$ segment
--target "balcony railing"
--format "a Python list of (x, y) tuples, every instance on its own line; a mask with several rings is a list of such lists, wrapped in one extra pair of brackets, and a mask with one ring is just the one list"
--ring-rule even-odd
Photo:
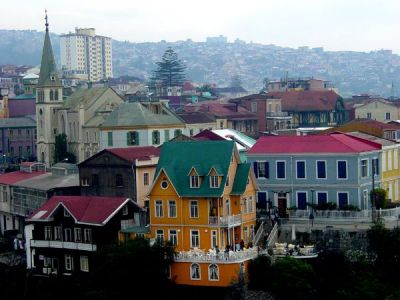
[(30, 243), (31, 247), (42, 248), (50, 248), (69, 249), (76, 250), (91, 251), (95, 251), (97, 250), (97, 246), (93, 244), (86, 243), (72, 242), (57, 241), (49, 240), (31, 240)]
[(209, 216), (209, 225), (226, 226), (230, 227), (232, 226), (236, 226), (240, 225), (242, 221), (241, 219), (241, 215), (230, 215), (228, 216), (221, 217), (213, 216)]
[(223, 252), (217, 253), (214, 251), (205, 252), (200, 250), (196, 251), (182, 251), (176, 254), (174, 258), (175, 261), (195, 262), (239, 262), (250, 259), (255, 258), (259, 254), (257, 246), (252, 248), (244, 249), (239, 251), (235, 251)]
[(266, 117), (291, 117), (288, 114), (288, 112), (266, 112)]
[[(328, 218), (335, 219), (372, 219), (372, 209), (367, 209), (369, 210), (355, 211), (331, 210), (314, 210), (313, 214), (315, 219), (324, 219)], [(376, 210), (377, 217), (388, 219), (393, 219), (399, 218), (400, 214), (400, 207), (389, 209), (380, 209)], [(295, 218), (308, 219), (310, 215), (311, 211), (309, 210), (289, 210), (289, 218)]]

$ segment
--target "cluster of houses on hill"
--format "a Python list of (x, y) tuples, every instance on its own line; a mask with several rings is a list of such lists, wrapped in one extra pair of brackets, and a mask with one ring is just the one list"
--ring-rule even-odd
[[(256, 209), (276, 208), (280, 217), (307, 217), (312, 209), (328, 209), (340, 212), (352, 210), (371, 211), (370, 193), (376, 187), (384, 188), (391, 203), (400, 202), (400, 153), (399, 148), (400, 126), (395, 103), (380, 99), (368, 99), (363, 103), (349, 105), (333, 90), (320, 81), (301, 82), (301, 88), (292, 81), (290, 90), (282, 83), (271, 85), (271, 92), (244, 96), (226, 101), (199, 101), (171, 106), (167, 99), (127, 101), (109, 87), (94, 87), (77, 91), (65, 99), (54, 61), (47, 24), (40, 75), (35, 86), (36, 100), (36, 122), (20, 128), (6, 118), (0, 119), (9, 127), (1, 131), (4, 162), (17, 150), (37, 158), (30, 162), (22, 162), (17, 171), (0, 174), (0, 231), (3, 236), (22, 232), (26, 240), (27, 267), (34, 274), (63, 276), (91, 272), (94, 263), (93, 254), (107, 244), (141, 238), (162, 242), (169, 241), (175, 248), (176, 254), (168, 274), (177, 284), (216, 286), (226, 286), (238, 279), (238, 274), (246, 272), (250, 260), (259, 254), (259, 244), (264, 228), (257, 223)], [(76, 156), (77, 164), (66, 161), (56, 162), (56, 136), (66, 134), (68, 150)], [(4, 94), (2, 106), (5, 118), (8, 98)], [(298, 130), (304, 126), (310, 130)]]

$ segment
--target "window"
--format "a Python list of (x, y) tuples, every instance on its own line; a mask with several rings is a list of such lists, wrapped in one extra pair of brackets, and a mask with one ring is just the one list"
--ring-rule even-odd
[(195, 263), (193, 264), (192, 264), (190, 268), (191, 268), (191, 273), (190, 271), (191, 277), (191, 279), (194, 280), (200, 280), (201, 276), (200, 278), (200, 268), (199, 264)]
[(327, 178), (326, 171), (326, 161), (317, 161), (317, 166), (316, 164), (317, 170), (317, 179), (325, 179)]
[(307, 209), (307, 192), (298, 191), (297, 193), (296, 191), (297, 199), (297, 205), (298, 209), (305, 210)]
[(113, 132), (109, 132), (107, 133), (108, 139), (108, 146), (113, 146)]
[(257, 102), (252, 102), (251, 105), (251, 112), (256, 113), (257, 111)]
[(191, 138), (194, 134), (194, 130), (193, 129), (189, 129), (189, 135)]
[(391, 118), (390, 112), (386, 112), (385, 115), (385, 120), (390, 120)]
[(72, 242), (72, 233), (70, 228), (66, 228), (64, 231), (64, 241), (67, 242)]
[(285, 161), (277, 161), (276, 164), (276, 178), (279, 179), (284, 179), (286, 178), (285, 165)]
[(99, 185), (99, 179), (98, 174), (92, 174), (92, 186), (98, 187), (97, 186)]
[(191, 175), (190, 178), (190, 187), (193, 188), (198, 188), (199, 186), (199, 176), (197, 175)]
[(122, 215), (124, 216), (128, 215), (129, 211), (128, 205), (126, 204), (122, 209)]
[(229, 175), (227, 175), (225, 186), (229, 186), (229, 179), (230, 181)]
[(217, 231), (215, 230), (211, 230), (211, 248), (216, 248), (217, 244), (218, 244), (217, 241)]
[(149, 184), (149, 173), (144, 173), (143, 176), (143, 181), (145, 186), (148, 186)]
[(75, 242), (80, 242), (82, 241), (81, 228), (74, 228), (74, 232)]
[(90, 228), (85, 228), (84, 231), (84, 242), (87, 243), (91, 243), (92, 241), (92, 233)]
[(139, 132), (135, 131), (129, 131), (131, 132), (127, 132), (127, 144), (128, 146), (139, 145)]
[(213, 175), (211, 176), (210, 177), (210, 187), (213, 188), (218, 188), (219, 186), (218, 180), (218, 176)]
[(64, 217), (71, 217), (71, 216), (67, 209), (64, 208), (63, 213)]
[(161, 188), (163, 189), (167, 189), (169, 184), (168, 185), (168, 181), (164, 180), (162, 180), (161, 183)]
[(176, 201), (174, 200), (170, 200), (169, 203), (169, 207), (168, 214), (170, 218), (175, 218), (177, 216), (176, 205)]
[(219, 270), (217, 265), (215, 264), (210, 264), (208, 268), (208, 272), (209, 280), (212, 281), (218, 281), (219, 279)]
[(337, 175), (338, 179), (347, 179), (347, 161), (337, 161)]
[(252, 212), (253, 210), (253, 199), (251, 195), (248, 199), (248, 204), (247, 202), (248, 207), (248, 211), (246, 212)]
[(224, 127), (224, 122), (222, 121), (220, 121), (220, 129), (223, 129)]
[(304, 179), (306, 178), (305, 161), (296, 161), (296, 178), (299, 179)]
[(61, 228), (60, 226), (56, 226), (55, 228), (54, 226), (54, 239), (56, 240), (60, 240), (62, 239), (61, 234)]
[(73, 263), (72, 256), (70, 255), (65, 255), (65, 270), (70, 271), (73, 269)]
[(243, 198), (244, 213), (247, 213), (248, 208), (247, 207), (247, 198)]
[(372, 161), (372, 170), (374, 174), (375, 175), (379, 175), (379, 158), (373, 158)]
[(169, 141), (170, 139), (169, 130), (164, 130), (164, 139), (165, 141)]
[(267, 162), (254, 162), (253, 165), (254, 173), (256, 177), (257, 178), (261, 177), (262, 178), (269, 178), (269, 163)]
[(361, 177), (368, 177), (368, 161), (367, 159), (363, 159), (362, 161), (361, 159)]
[(195, 200), (191, 200), (190, 203), (190, 217), (193, 218), (197, 218), (199, 217), (198, 206), (198, 201)]
[(174, 132), (174, 137), (176, 137), (182, 134), (182, 131), (179, 129), (175, 129)]
[(159, 229), (159, 230), (156, 231), (156, 238), (159, 243), (162, 243), (164, 240), (164, 231)]
[(192, 248), (197, 247), (197, 249), (200, 245), (199, 240), (200, 242), (199, 235), (199, 231), (197, 230), (191, 230), (190, 233), (191, 238), (190, 241), (190, 247)]
[(81, 181), (81, 186), (89, 186), (89, 182), (87, 178), (82, 178)]
[(152, 144), (155, 145), (156, 145), (160, 144), (160, 132), (158, 131), (153, 131), (152, 134)]
[(51, 240), (52, 238), (52, 228), (49, 226), (45, 226), (45, 233), (44, 231), (45, 236), (45, 240)]
[(162, 202), (161, 200), (157, 200), (155, 203), (155, 217), (163, 217), (163, 209)]
[(89, 272), (89, 269), (88, 256), (80, 256), (80, 270), (83, 272)]
[(371, 112), (367, 112), (367, 117), (365, 118), (369, 119), (372, 119), (372, 115)]
[(116, 177), (115, 181), (116, 183), (116, 187), (123, 187), (123, 178), (121, 174), (117, 174)]
[(346, 192), (338, 192), (338, 199), (339, 209), (345, 209), (348, 204), (348, 193)]
[(177, 230), (169, 230), (169, 241), (173, 246), (177, 246), (178, 242), (177, 235)]
[(327, 194), (328, 196), (327, 192), (318, 192), (316, 193), (317, 199), (317, 203), (318, 205), (322, 205), (327, 203)]

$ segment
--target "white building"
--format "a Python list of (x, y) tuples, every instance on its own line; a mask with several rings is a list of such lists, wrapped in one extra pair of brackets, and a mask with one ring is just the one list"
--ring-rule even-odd
[(79, 78), (83, 80), (88, 80), (94, 82), (113, 77), (112, 66), (112, 49), (111, 38), (102, 36), (95, 35), (95, 28), (76, 28), (74, 33), (72, 33), (61, 35), (60, 40), (61, 64), (63, 70), (67, 76)]

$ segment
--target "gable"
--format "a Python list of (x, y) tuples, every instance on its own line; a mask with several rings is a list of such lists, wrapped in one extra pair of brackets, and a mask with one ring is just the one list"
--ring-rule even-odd
[(114, 167), (119, 165), (122, 166), (131, 166), (131, 163), (105, 150), (102, 150), (102, 151), (90, 157), (84, 161), (79, 164), (78, 165), (79, 168), (87, 168), (95, 166), (103, 166), (105, 165)]

